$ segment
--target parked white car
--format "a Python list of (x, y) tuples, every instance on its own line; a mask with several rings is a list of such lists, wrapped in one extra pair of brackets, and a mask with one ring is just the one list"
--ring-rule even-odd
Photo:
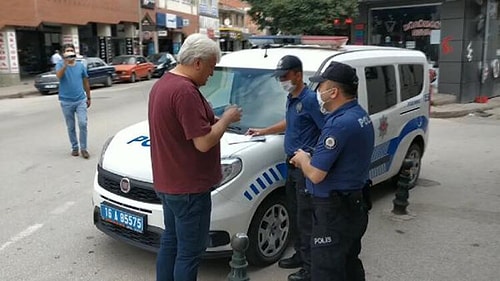
[[(243, 135), (249, 127), (265, 127), (283, 119), (285, 114), (286, 94), (272, 74), (279, 60), (286, 55), (297, 55), (303, 62), (304, 74), (306, 78), (322, 71), (334, 60), (349, 64), (355, 68), (359, 77), (359, 102), (371, 115), (375, 129), (375, 146), (370, 173), (370, 177), (375, 184), (398, 177), (404, 158), (413, 160), (411, 184), (415, 184), (420, 172), (421, 159), (427, 143), (429, 115), (429, 83), (428, 66), (425, 55), (419, 51), (371, 46), (347, 46), (336, 49), (306, 45), (276, 48), (243, 50), (224, 55), (217, 66), (213, 76), (201, 90), (217, 114), (221, 114), (227, 104), (237, 104), (243, 108), (243, 116), (241, 121), (228, 129), (221, 141), (223, 180), (212, 192), (213, 209), (209, 243), (205, 256), (223, 256), (231, 253), (230, 238), (238, 232), (247, 233), (251, 242), (246, 256), (251, 264), (266, 265), (278, 260), (288, 245), (290, 221), (284, 195), (284, 186), (286, 175), (283, 135), (276, 135), (254, 138)], [(153, 189), (147, 120), (120, 131), (104, 145), (95, 176), (93, 195), (94, 213), (94, 222), (97, 228), (110, 236), (130, 244), (153, 251), (158, 250), (160, 237), (163, 227), (162, 206)]]

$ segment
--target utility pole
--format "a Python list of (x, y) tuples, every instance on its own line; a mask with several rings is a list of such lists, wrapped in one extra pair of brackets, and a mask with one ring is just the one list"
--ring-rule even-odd
[(138, 41), (139, 55), (143, 56), (142, 47), (142, 4), (141, 6), (142, 0), (136, 0), (138, 4)]

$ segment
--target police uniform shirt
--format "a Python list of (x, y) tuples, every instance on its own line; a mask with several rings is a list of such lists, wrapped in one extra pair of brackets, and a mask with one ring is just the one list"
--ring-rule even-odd
[(374, 130), (369, 115), (358, 103), (356, 99), (345, 104), (327, 116), (322, 132), (311, 160), (311, 165), (323, 171), (328, 172), (324, 180), (317, 184), (314, 184), (308, 180), (306, 184), (308, 191), (316, 197), (328, 197), (331, 191), (349, 191), (360, 190), (368, 179), (368, 175), (374, 143)]
[(289, 94), (287, 99), (286, 124), (284, 143), (286, 155), (289, 157), (293, 156), (295, 152), (299, 149), (309, 152), (312, 152), (316, 144), (322, 128), (324, 124), (325, 116), (321, 112), (316, 98), (316, 94), (305, 86), (298, 97), (294, 98)]

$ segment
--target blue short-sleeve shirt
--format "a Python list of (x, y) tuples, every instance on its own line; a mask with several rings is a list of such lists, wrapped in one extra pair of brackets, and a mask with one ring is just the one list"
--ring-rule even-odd
[[(74, 102), (86, 99), (86, 96), (83, 85), (83, 78), (88, 78), (88, 74), (85, 66), (81, 62), (77, 61), (73, 66), (69, 65), (67, 66), (63, 76), (59, 79), (59, 100), (64, 101), (70, 102)], [(56, 71), (59, 71), (63, 66), (64, 62), (59, 62), (56, 66)]]
[(327, 175), (323, 181), (315, 185), (311, 181), (307, 180), (306, 184), (308, 191), (316, 197), (328, 197), (331, 191), (353, 191), (362, 189), (369, 177), (369, 169), (374, 146), (374, 129), (370, 118), (366, 111), (358, 104), (356, 99), (345, 104), (335, 111), (328, 115), (313, 155), (311, 161), (311, 165), (318, 169), (327, 172)]
[(324, 124), (325, 116), (321, 112), (316, 97), (316, 93), (312, 91), (307, 87), (304, 87), (301, 93), (295, 98), (290, 95), (288, 95), (286, 107), (286, 125), (284, 141), (285, 153), (289, 156), (293, 156), (295, 152), (299, 149), (309, 152), (313, 151)]

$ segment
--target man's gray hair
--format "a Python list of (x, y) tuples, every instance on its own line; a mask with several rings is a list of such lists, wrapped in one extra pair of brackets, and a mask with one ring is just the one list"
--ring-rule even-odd
[(205, 34), (195, 33), (188, 36), (182, 45), (179, 51), (178, 56), (178, 63), (182, 65), (189, 65), (193, 64), (196, 59), (200, 59), (205, 61), (214, 57), (215, 57), (217, 62), (219, 62), (221, 56), (221, 52), (219, 47), (217, 43), (206, 36)]

